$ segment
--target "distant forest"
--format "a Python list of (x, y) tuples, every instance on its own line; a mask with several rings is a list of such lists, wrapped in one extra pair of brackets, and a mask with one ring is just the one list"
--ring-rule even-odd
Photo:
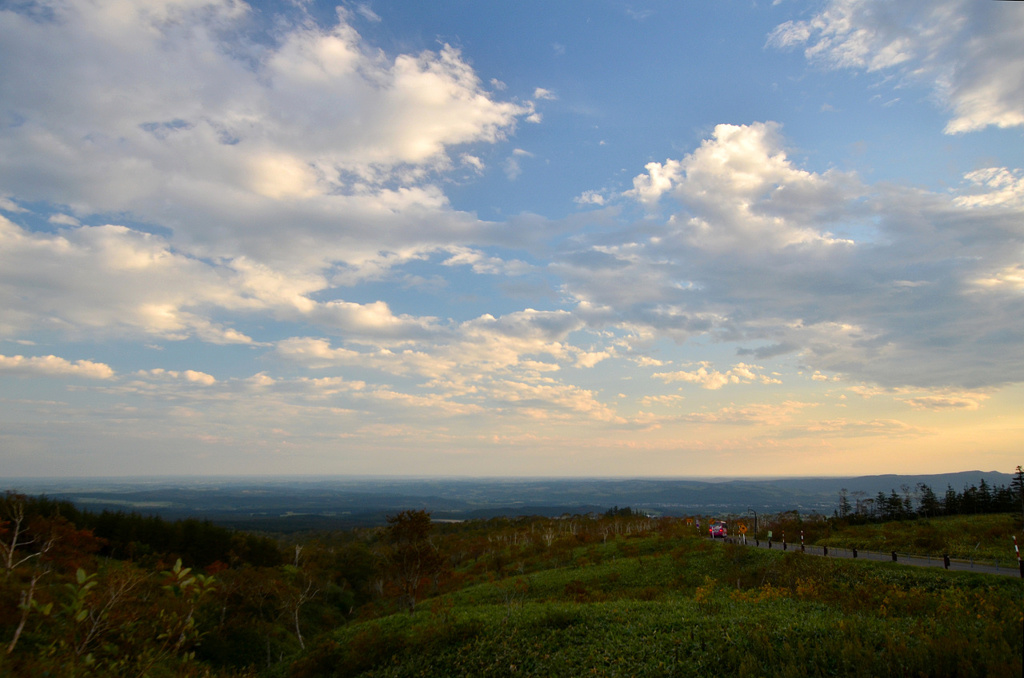
[(989, 485), (983, 477), (977, 485), (972, 484), (959, 493), (949, 484), (941, 496), (925, 483), (920, 483), (914, 488), (903, 484), (898, 492), (893, 488), (888, 495), (879, 491), (875, 497), (868, 497), (866, 492), (840, 489), (838, 506), (835, 512), (836, 517), (852, 522), (887, 521), (955, 515), (964, 515), (986, 513), (1024, 513), (1024, 469), (1018, 465), (1009, 485)]

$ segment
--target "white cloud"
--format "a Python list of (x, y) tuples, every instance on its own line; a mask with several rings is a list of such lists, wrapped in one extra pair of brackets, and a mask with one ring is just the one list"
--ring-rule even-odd
[(378, 23), (382, 21), (381, 17), (374, 12), (368, 3), (358, 3), (355, 8), (355, 10), (359, 15), (368, 20), (375, 23)]
[(182, 372), (171, 370), (167, 370), (159, 368), (148, 370), (140, 370), (136, 375), (143, 378), (162, 380), (167, 379), (176, 381), (180, 380), (205, 386), (212, 386), (218, 382), (213, 376), (203, 372), (192, 370), (186, 370)]
[(318, 305), (311, 315), (313, 320), (322, 326), (335, 328), (351, 338), (364, 337), (374, 340), (396, 339), (401, 340), (426, 336), (432, 332), (435, 324), (435, 319), (430, 317), (415, 317), (403, 314), (396, 316), (385, 302), (381, 301), (365, 304), (341, 301), (332, 301)]
[(103, 380), (112, 379), (115, 375), (115, 371), (106, 364), (85, 360), (69, 361), (63, 358), (53, 355), (33, 357), (0, 355), (0, 373), (9, 373), (21, 376), (78, 377)]
[(965, 189), (966, 195), (960, 195), (954, 199), (955, 204), (967, 207), (975, 207), (979, 206), (1019, 208), (1024, 207), (1024, 172), (1001, 167), (992, 167), (969, 172), (963, 176), (969, 186)]
[(190, 382), (199, 383), (203, 385), (212, 385), (217, 382), (213, 376), (203, 372), (191, 370), (185, 370), (184, 375), (185, 379)]
[(460, 155), (460, 159), (464, 165), (471, 167), (478, 173), (482, 173), (485, 168), (483, 161), (478, 157), (466, 153)]
[(642, 406), (649, 407), (653, 405), (661, 405), (674, 406), (678, 405), (685, 400), (684, 396), (677, 394), (666, 394), (668, 395), (646, 396), (640, 399), (640, 403)]
[(286, 359), (299, 362), (311, 368), (324, 367), (336, 365), (357, 364), (364, 359), (362, 354), (352, 350), (342, 348), (332, 349), (329, 340), (321, 338), (305, 338), (295, 337), (279, 341), (275, 350), (277, 355)]
[(724, 373), (713, 369), (710, 363), (705, 361), (701, 363), (698, 369), (690, 371), (681, 371), (657, 373), (653, 374), (653, 378), (659, 379), (667, 383), (671, 383), (679, 381), (696, 384), (708, 390), (717, 390), (727, 385), (734, 384), (748, 384), (752, 383), (777, 384), (782, 382), (773, 377), (759, 373), (763, 368), (759, 366), (742, 363), (738, 363)]
[(577, 355), (576, 364), (579, 367), (583, 367), (588, 368), (593, 367), (604, 360), (612, 357), (612, 352), (603, 350), (601, 351), (582, 351)]
[(807, 21), (789, 21), (777, 27), (769, 37), (768, 44), (783, 48), (805, 45), (805, 55), (811, 61), (832, 68), (853, 68), (869, 72), (894, 71), (905, 80), (930, 86), (941, 103), (951, 109), (952, 117), (946, 128), (947, 133), (968, 132), (990, 126), (1011, 127), (1024, 125), (1024, 47), (1019, 39), (1024, 30), (1024, 15), (1011, 2), (975, 2), (968, 0), (907, 0), (897, 3), (880, 0), (830, 0), (822, 11)]
[[(478, 227), (473, 218), (451, 212), (444, 195), (431, 181), (454, 165), (450, 154), (456, 147), (467, 166), (482, 167), (470, 144), (496, 144), (514, 130), (517, 121), (533, 112), (532, 106), (500, 101), (487, 91), (456, 48), (390, 57), (366, 44), (342, 14), (331, 27), (279, 17), (272, 41), (245, 33), (255, 25), (246, 4), (229, 0), (132, 4), (70, 0), (46, 4), (53, 20), (42, 21), (10, 8), (0, 11), (0, 96), (7, 115), (23, 121), (0, 134), (0, 188), (13, 198), (70, 206), (77, 218), (94, 214), (127, 213), (136, 221), (165, 225), (176, 250), (211, 259), (243, 256), (281, 271), (306, 273), (422, 241), (427, 248), (463, 240)], [(292, 238), (280, 238), (283, 223), (288, 224)]]
[(822, 231), (820, 224), (832, 204), (857, 188), (851, 178), (832, 172), (820, 176), (793, 166), (782, 148), (778, 125), (771, 123), (756, 123), (749, 125), (716, 125), (712, 139), (702, 142), (701, 147), (683, 159), (648, 163), (646, 173), (633, 178), (634, 188), (624, 194), (652, 207), (665, 195), (670, 195), (696, 213), (687, 222), (690, 240), (706, 249), (781, 247), (805, 244), (848, 244)]
[(81, 226), (79, 220), (69, 215), (61, 214), (56, 214), (49, 217), (48, 222), (55, 225), (76, 226)]
[(28, 211), (10, 199), (4, 197), (0, 197), (0, 210), (12, 213), (24, 213)]
[(529, 418), (538, 420), (565, 419), (575, 414), (581, 414), (599, 421), (620, 422), (625, 421), (615, 413), (614, 409), (600, 402), (592, 391), (569, 385), (561, 384), (549, 379), (541, 379), (530, 382), (506, 380), (496, 382), (491, 391), (491, 396), (500, 407), (512, 409)]
[[(769, 122), (742, 126), (722, 125), (690, 155), (650, 165), (625, 195), (647, 206), (649, 214), (636, 228), (576, 239), (550, 267), (566, 281), (564, 288), (579, 303), (576, 312), (594, 328), (615, 325), (682, 342), (700, 336), (738, 344), (740, 355), (792, 355), (811, 371), (892, 385), (980, 387), (1024, 380), (1024, 356), (1015, 348), (1024, 342), (1024, 303), (1019, 283), (1024, 236), (1019, 229), (1021, 209), (1017, 202), (1018, 171), (997, 169), (974, 172), (957, 193), (935, 193), (892, 185), (865, 186), (855, 175), (834, 171), (815, 173), (801, 169), (786, 155), (778, 126)], [(728, 384), (727, 374), (705, 367), (681, 372), (674, 378), (713, 387)], [(654, 209), (672, 212), (659, 218)]]
[(712, 412), (701, 412), (688, 414), (685, 419), (693, 422), (711, 424), (750, 425), (778, 426), (790, 421), (804, 409), (817, 406), (816, 404), (796, 401), (785, 401), (781, 403), (762, 403), (743, 406), (735, 406), (731, 405)]
[(53, 234), (29, 233), (0, 216), (0, 298), (6, 311), (0, 323), (0, 335), (13, 335), (39, 328), (62, 330), (70, 334), (128, 332), (150, 333), (175, 340), (195, 335), (216, 343), (249, 343), (251, 339), (192, 311), (212, 304), (244, 309), (247, 300), (239, 297), (224, 272), (174, 252), (159, 238), (118, 226), (80, 227)]
[(603, 195), (596, 191), (589, 190), (583, 192), (581, 195), (574, 198), (574, 202), (580, 205), (594, 205), (603, 206), (605, 203), (605, 199)]
[[(465, 378), (474, 379), (483, 374), (519, 367), (534, 371), (541, 369), (559, 369), (556, 364), (535, 362), (540, 356), (568, 363), (577, 360), (580, 352), (564, 342), (568, 334), (582, 327), (582, 321), (565, 311), (546, 312), (528, 309), (497, 318), (488, 314), (459, 324), (429, 326), (424, 323), (414, 327), (427, 331), (403, 333), (402, 350), (393, 350), (384, 347), (391, 335), (385, 332), (375, 334), (379, 339), (371, 349), (332, 348), (329, 340), (321, 338), (292, 338), (277, 343), (276, 353), (282, 357), (314, 367), (357, 364), (395, 374), (413, 374), (433, 379), (448, 378)], [(358, 338), (358, 328), (353, 328), (351, 341), (365, 345), (371, 343)], [(385, 315), (385, 326), (403, 323)], [(363, 307), (359, 312), (373, 312)]]
[(467, 265), (471, 267), (474, 273), (480, 274), (517, 276), (526, 274), (533, 269), (531, 265), (519, 260), (506, 261), (498, 257), (488, 256), (480, 251), (465, 247), (448, 248), (451, 253), (450, 257), (443, 262), (443, 266), (454, 266)]
[[(581, 350), (565, 342), (568, 334), (582, 328), (582, 323), (567, 312), (546, 312), (527, 309), (498, 318), (487, 315), (442, 329), (428, 339), (410, 343), (399, 351), (377, 346), (358, 349), (334, 346), (325, 338), (295, 337), (279, 342), (275, 350), (276, 357), (313, 369), (357, 368), (376, 371), (412, 380), (418, 390), (431, 393), (431, 399), (450, 401), (452, 414), (464, 412), (463, 406), (486, 407), (494, 412), (540, 419), (562, 420), (578, 415), (609, 422), (621, 420), (611, 407), (600, 402), (595, 393), (551, 376), (565, 365), (590, 368), (613, 355), (611, 350)], [(410, 402), (406, 388), (388, 388), (391, 398)]]
[(982, 288), (993, 291), (1003, 290), (1017, 293), (1024, 292), (1024, 264), (1012, 264), (1001, 269), (990, 273), (989, 275), (975, 279), (973, 283)]

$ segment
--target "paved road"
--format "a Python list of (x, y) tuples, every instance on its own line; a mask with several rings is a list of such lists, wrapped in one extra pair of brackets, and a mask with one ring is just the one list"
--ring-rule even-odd
[[(950, 559), (948, 570), (964, 571), (1017, 577), (1021, 577), (1021, 571), (1017, 561), (1008, 559), (1002, 563), (996, 564), (989, 561), (983, 563), (959, 559)], [(943, 557), (921, 557), (898, 553), (896, 563), (922, 567), (944, 567)], [(841, 558), (854, 558), (853, 553), (850, 549), (840, 548), (828, 548), (826, 554), (823, 547), (807, 545), (804, 552), (813, 555)], [(866, 560), (892, 562), (892, 554), (857, 550), (857, 559)], [(758, 542), (748, 539), (745, 544), (752, 547), (769, 548), (769, 542), (762, 540)], [(787, 543), (785, 551), (800, 550), (800, 544)], [(771, 542), (771, 549), (782, 550), (784, 545), (780, 542)], [(741, 539), (731, 538), (737, 543), (743, 543)]]

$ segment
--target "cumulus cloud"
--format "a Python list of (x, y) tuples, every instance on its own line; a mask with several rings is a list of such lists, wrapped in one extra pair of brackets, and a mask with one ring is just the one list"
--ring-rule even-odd
[(28, 232), (0, 216), (0, 299), (6, 312), (0, 322), (0, 335), (15, 335), (37, 329), (53, 329), (75, 334), (146, 333), (177, 340), (195, 335), (213, 343), (250, 343), (252, 339), (237, 331), (211, 321), (197, 310), (211, 306), (242, 309), (251, 303), (233, 288), (229, 272), (175, 252), (160, 238), (119, 226), (79, 227), (52, 234)]
[(599, 351), (581, 351), (577, 354), (576, 361), (576, 366), (587, 368), (593, 367), (599, 363), (613, 356), (612, 351), (603, 350)]
[[(255, 313), (267, 313), (281, 320), (301, 320), (350, 337), (392, 342), (425, 337), (436, 331), (436, 318), (394, 314), (386, 302), (358, 303), (337, 299), (318, 302), (312, 295), (328, 285), (323, 276), (312, 272), (278, 270), (244, 257), (209, 261), (179, 253), (164, 238), (115, 225), (69, 228), (54, 234), (28, 232), (0, 215), (0, 299), (6, 311), (0, 319), (0, 336), (12, 336), (39, 329), (55, 329), (73, 336), (148, 335), (172, 341), (196, 337), (215, 344), (254, 344), (254, 340), (243, 332), (210, 317), (229, 313), (240, 319)], [(528, 268), (523, 264), (477, 256), (473, 270), (482, 273), (508, 273)]]
[(752, 383), (773, 384), (782, 383), (777, 379), (771, 376), (759, 373), (763, 368), (759, 366), (739, 363), (724, 373), (711, 368), (711, 363), (704, 361), (696, 370), (655, 373), (652, 378), (663, 380), (666, 384), (680, 381), (695, 384), (709, 390), (717, 390), (727, 385), (734, 384), (748, 384)]
[(20, 206), (16, 202), (5, 197), (0, 196), (0, 210), (12, 213), (26, 213), (28, 210)]
[(392, 339), (408, 339), (418, 336), (430, 335), (436, 319), (429, 317), (415, 317), (407, 315), (394, 315), (386, 302), (380, 301), (364, 304), (342, 301), (330, 301), (317, 306), (313, 313), (313, 320), (324, 326), (336, 328), (351, 338), (362, 336), (377, 340)]
[[(69, 0), (34, 4), (51, 17), (44, 22), (20, 4), (0, 10), (0, 93), (6, 122), (0, 140), (0, 190), (20, 201), (41, 201), (70, 206), (76, 218), (92, 214), (126, 213), (136, 220), (164, 226), (176, 250), (211, 259), (243, 256), (289, 275), (323, 271), (338, 262), (351, 265), (380, 251), (435, 247), (465, 238), (476, 224), (474, 218), (453, 213), (432, 179), (453, 167), (453, 148), (469, 166), (483, 166), (467, 146), (503, 140), (533, 107), (499, 100), (487, 90), (456, 48), (445, 45), (436, 51), (388, 56), (366, 44), (342, 11), (333, 26), (280, 17), (270, 39), (246, 4), (232, 0), (130, 4)], [(279, 238), (281, 224), (289, 224), (291, 238)]]
[(599, 401), (593, 391), (575, 386), (557, 382), (551, 379), (540, 379), (531, 381), (500, 380), (494, 383), (489, 393), (498, 406), (535, 420), (566, 419), (579, 414), (595, 420), (620, 423), (625, 421), (613, 408)]
[(69, 361), (63, 358), (53, 355), (33, 357), (26, 357), (21, 355), (11, 356), (0, 355), (0, 372), (13, 374), (21, 376), (76, 377), (104, 380), (111, 379), (115, 376), (115, 371), (106, 364), (85, 360)]
[(517, 276), (526, 274), (533, 269), (531, 265), (519, 260), (513, 260), (507, 261), (495, 256), (489, 256), (478, 250), (466, 247), (453, 247), (449, 249), (451, 256), (442, 263), (446, 266), (456, 266), (465, 265), (470, 266), (474, 273), (480, 274)]
[[(332, 348), (329, 339), (294, 337), (277, 343), (276, 353), (282, 357), (314, 367), (357, 364), (397, 374), (413, 374), (434, 378), (456, 378), (460, 375), (473, 375), (520, 366), (535, 370), (545, 363), (557, 370), (557, 364), (538, 362), (541, 357), (565, 362), (594, 359), (585, 357), (585, 353), (565, 343), (568, 334), (582, 327), (583, 323), (570, 313), (563, 311), (546, 312), (529, 309), (499, 317), (486, 315), (461, 323), (438, 324), (429, 335), (409, 335), (402, 350), (391, 350), (378, 343), (376, 348), (355, 350), (343, 347)], [(349, 340), (359, 343), (360, 339), (356, 337)]]
[(987, 126), (1011, 127), (1024, 125), (1024, 49), (1019, 38), (1024, 30), (1024, 16), (1013, 3), (960, 0), (910, 0), (893, 4), (884, 0), (829, 0), (824, 9), (808, 20), (787, 22), (778, 26), (768, 38), (768, 44), (781, 48), (804, 46), (804, 53), (810, 61), (831, 68), (847, 68), (875, 72), (894, 72), (904, 80), (932, 87), (935, 97), (953, 113), (945, 132), (960, 133), (981, 129)]
[(358, 364), (365, 358), (363, 353), (343, 348), (332, 348), (329, 340), (322, 338), (300, 337), (294, 337), (278, 342), (274, 352), (280, 357), (301, 363), (308, 367), (314, 368), (338, 365)]
[[(973, 172), (957, 192), (937, 193), (891, 185), (868, 186), (853, 174), (834, 171), (816, 173), (801, 169), (786, 154), (780, 127), (771, 123), (721, 126), (690, 155), (649, 165), (625, 195), (653, 213), (637, 228), (575, 241), (552, 266), (566, 281), (565, 289), (578, 301), (577, 314), (593, 326), (615, 324), (683, 341), (702, 336), (725, 342), (760, 343), (762, 348), (738, 350), (761, 359), (790, 353), (811, 370), (890, 385), (981, 387), (1024, 380), (1024, 357), (1017, 348), (1024, 342), (1024, 301), (1018, 284), (1024, 235), (1019, 228), (1021, 209), (1015, 201), (1017, 170)], [(673, 378), (709, 386), (728, 384), (728, 376), (707, 366), (681, 372)]]
[(826, 222), (830, 205), (858, 189), (852, 178), (833, 172), (819, 175), (799, 169), (791, 163), (782, 147), (779, 125), (770, 122), (747, 125), (716, 125), (712, 138), (702, 142), (701, 147), (681, 160), (647, 163), (646, 173), (633, 178), (634, 188), (624, 194), (648, 205), (656, 204), (666, 193), (699, 214), (688, 220), (689, 240), (705, 249), (736, 249), (750, 246), (779, 248), (804, 244), (850, 244), (845, 240), (838, 240), (820, 229), (820, 222)]
[(158, 379), (181, 380), (187, 382), (207, 386), (212, 386), (218, 381), (211, 375), (203, 372), (192, 370), (179, 371), (156, 368), (151, 370), (141, 370), (136, 375), (140, 377)]
[(69, 215), (63, 214), (55, 214), (49, 217), (48, 222), (55, 225), (74, 226), (81, 226), (79, 220)]
[(955, 198), (955, 204), (967, 207), (985, 206), (990, 207), (1024, 208), (1024, 171), (1001, 167), (992, 167), (968, 172), (964, 177), (969, 186), (963, 193)]
[(582, 206), (589, 205), (596, 205), (601, 206), (605, 204), (605, 198), (600, 192), (589, 190), (574, 198), (574, 202)]
[[(526, 417), (558, 420), (577, 415), (609, 422), (621, 421), (613, 408), (601, 402), (597, 393), (574, 385), (552, 375), (565, 366), (589, 368), (614, 356), (612, 350), (585, 350), (574, 347), (566, 341), (570, 333), (582, 329), (582, 321), (565, 311), (550, 312), (527, 309), (500, 317), (486, 315), (461, 323), (450, 323), (422, 341), (412, 341), (398, 351), (381, 346), (352, 348), (332, 345), (330, 339), (314, 337), (293, 337), (277, 343), (274, 353), (280, 359), (312, 369), (352, 369), (371, 370), (412, 380), (439, 398), (462, 404), (487, 407), (496, 413), (504, 412)], [(405, 391), (389, 389), (394, 394)]]

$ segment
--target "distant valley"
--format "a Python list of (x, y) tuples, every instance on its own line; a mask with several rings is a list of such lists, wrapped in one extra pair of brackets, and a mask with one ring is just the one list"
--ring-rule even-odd
[(765, 514), (792, 510), (831, 515), (837, 506), (840, 489), (867, 497), (907, 490), (913, 495), (922, 482), (941, 495), (948, 486), (958, 491), (984, 481), (990, 486), (1009, 485), (1012, 476), (997, 472), (970, 471), (935, 475), (884, 475), (836, 478), (721, 479), (595, 478), (410, 478), (382, 477), (289, 477), (9, 479), (2, 482), (4, 489), (68, 500), (90, 511), (110, 510), (154, 514), (170, 519), (198, 517), (237, 528), (287, 532), (312, 529), (342, 529), (383, 524), (385, 516), (410, 508), (430, 511), (434, 520), (462, 520), (521, 515), (557, 516), (567, 513), (603, 512), (616, 505), (665, 516), (742, 514), (750, 510)]

